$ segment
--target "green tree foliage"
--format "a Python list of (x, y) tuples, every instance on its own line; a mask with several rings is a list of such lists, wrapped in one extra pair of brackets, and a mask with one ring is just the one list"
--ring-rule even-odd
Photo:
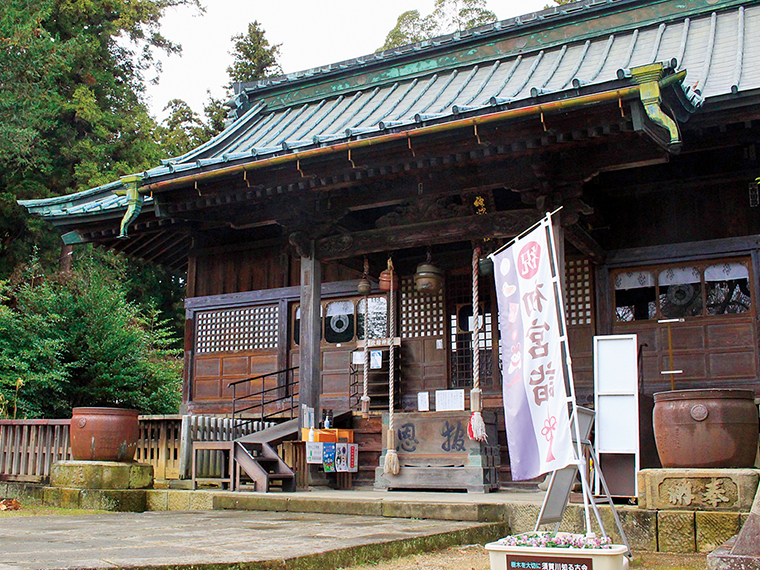
[(234, 48), (231, 54), (234, 59), (232, 66), (226, 69), (232, 83), (239, 82), (251, 81), (283, 73), (277, 58), (280, 54), (280, 44), (271, 45), (265, 36), (265, 32), (257, 21), (248, 24), (247, 34), (237, 34), (231, 38), (234, 43)]
[(411, 43), (416, 43), (435, 36), (436, 25), (431, 14), (424, 18), (422, 18), (418, 10), (411, 10), (403, 13), (398, 17), (396, 26), (389, 32), (380, 51), (394, 48)]
[(31, 253), (31, 244), (37, 242), (43, 246), (43, 261), (52, 261), (57, 255), (55, 246), (49, 252), (42, 226), (29, 220), (15, 203), (16, 199), (43, 198), (101, 185), (129, 173), (154, 166), (163, 153), (152, 136), (155, 125), (142, 98), (146, 73), (155, 67), (154, 50), (176, 53), (181, 49), (160, 34), (160, 19), (166, 9), (175, 6), (200, 6), (198, 0), (13, 0), (0, 6), (0, 249), (0, 276), (7, 275)]
[(169, 111), (169, 114), (155, 130), (154, 135), (166, 156), (178, 157), (196, 148), (224, 130), (228, 108), (222, 99), (215, 99), (208, 91), (208, 100), (204, 106), (204, 120), (184, 101), (180, 99), (174, 99), (165, 106), (164, 111)]
[(181, 365), (177, 351), (169, 349), (172, 340), (165, 324), (158, 319), (156, 309), (143, 310), (128, 300), (125, 269), (117, 256), (89, 253), (77, 260), (75, 270), (68, 274), (40, 275), (37, 262), (24, 269), (22, 278), (0, 283), (0, 393), (7, 415), (16, 405), (18, 417), (69, 417), (72, 408), (79, 406), (110, 406), (132, 407), (148, 413), (171, 413), (177, 411), (180, 399)]
[(165, 106), (164, 111), (169, 111), (169, 115), (155, 131), (155, 136), (168, 156), (175, 157), (182, 155), (210, 139), (213, 135), (202, 121), (197, 113), (193, 111), (185, 101), (178, 99), (173, 99)]
[(186, 278), (161, 267), (133, 260), (127, 260), (125, 269), (127, 292), (127, 299), (136, 304), (141, 311), (149, 313), (153, 311), (158, 311), (159, 320), (164, 321), (172, 336), (172, 348), (183, 349), (184, 343), (185, 312), (184, 305)]
[(496, 21), (496, 14), (486, 8), (486, 0), (436, 0), (434, 10), (430, 15), (422, 17), (417, 10), (406, 11), (399, 16), (396, 26), (388, 33), (384, 44), (379, 50), (391, 49), (456, 31), (475, 27)]

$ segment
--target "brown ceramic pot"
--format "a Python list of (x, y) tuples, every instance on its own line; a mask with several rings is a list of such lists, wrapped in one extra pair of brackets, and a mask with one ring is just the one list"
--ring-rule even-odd
[(756, 458), (758, 439), (758, 410), (754, 402), (754, 393), (750, 390), (720, 389), (694, 389), (654, 393), (653, 427), (658, 454), (663, 467), (668, 468), (735, 468), (752, 467)]
[(95, 407), (73, 408), (70, 429), (70, 437), (73, 460), (108, 461), (129, 462), (133, 460), (139, 437), (138, 417), (139, 412), (135, 410), (117, 408)]

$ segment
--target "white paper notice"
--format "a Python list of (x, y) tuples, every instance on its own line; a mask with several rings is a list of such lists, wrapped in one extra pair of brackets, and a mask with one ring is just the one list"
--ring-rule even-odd
[(306, 442), (306, 455), (308, 464), (321, 464), (323, 461), (323, 446), (322, 442)]
[(370, 353), (370, 369), (382, 369), (382, 351), (378, 350), (371, 350)]
[(429, 392), (420, 392), (417, 394), (418, 404), (418, 411), (429, 411)]
[(436, 411), (464, 411), (464, 389), (458, 389), (456, 390), (437, 390), (435, 393)]

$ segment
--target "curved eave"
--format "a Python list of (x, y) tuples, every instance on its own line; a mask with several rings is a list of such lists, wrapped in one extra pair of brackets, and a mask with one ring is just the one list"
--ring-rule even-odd
[[(562, 112), (566, 112), (603, 103), (628, 101), (639, 97), (639, 85), (633, 84), (628, 78), (605, 85), (596, 85), (591, 92), (580, 95), (578, 88), (529, 100), (500, 105), (469, 112), (463, 115), (450, 115), (427, 122), (399, 126), (372, 136), (347, 138), (328, 145), (317, 145), (295, 151), (283, 151), (266, 158), (255, 157), (227, 165), (197, 167), (194, 172), (178, 176), (164, 175), (144, 184), (140, 189), (141, 193), (162, 192), (175, 187), (223, 177), (251, 170), (257, 170), (291, 162), (327, 156), (331, 154), (390, 143), (396, 141), (417, 138), (438, 133), (460, 129), (473, 128), (482, 125)], [(663, 87), (669, 88), (680, 82), (674, 74), (662, 80)], [(683, 80), (683, 74), (678, 74), (679, 79)]]

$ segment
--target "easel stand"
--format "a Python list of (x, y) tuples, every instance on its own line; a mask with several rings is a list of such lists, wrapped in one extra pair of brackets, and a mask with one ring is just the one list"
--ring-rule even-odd
[[(541, 525), (555, 523), (554, 533), (558, 531), (565, 511), (569, 501), (570, 494), (576, 478), (576, 474), (580, 474), (584, 499), (584, 505), (590, 505), (603, 536), (608, 537), (598, 509), (597, 504), (607, 502), (610, 506), (617, 529), (627, 550), (626, 555), (632, 560), (632, 554), (629, 544), (613, 502), (609, 489), (599, 466), (599, 460), (589, 437), (596, 413), (589, 409), (581, 407), (575, 407), (581, 439), (581, 445), (588, 450), (596, 468), (596, 474), (600, 481), (605, 495), (601, 498), (595, 498), (591, 492), (591, 487), (586, 475), (586, 465), (582, 455), (578, 458), (580, 446), (576, 446), (576, 463), (552, 472), (547, 490), (534, 530), (538, 530)], [(586, 534), (591, 534), (588, 516)], [(573, 442), (577, 444), (577, 439), (573, 435)]]

